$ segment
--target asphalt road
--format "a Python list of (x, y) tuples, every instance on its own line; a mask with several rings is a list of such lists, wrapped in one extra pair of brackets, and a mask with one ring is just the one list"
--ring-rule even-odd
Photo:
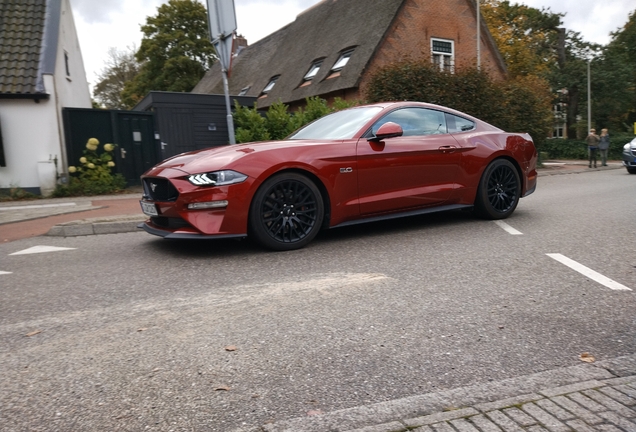
[[(248, 242), (170, 242), (142, 232), (81, 237), (37, 237), (0, 244), (0, 429), (4, 431), (97, 430), (182, 430), (251, 431), (266, 423), (580, 364), (579, 355), (586, 351), (600, 360), (636, 353), (636, 242), (632, 239), (636, 204), (633, 194), (636, 178), (620, 169), (541, 178), (536, 194), (522, 200), (515, 214), (502, 225), (473, 218), (469, 212), (455, 212), (328, 231), (303, 250), (283, 253), (264, 252)], [(584, 275), (554, 258), (567, 258), (599, 275)], [(14, 254), (36, 246), (70, 248), (52, 252)]]

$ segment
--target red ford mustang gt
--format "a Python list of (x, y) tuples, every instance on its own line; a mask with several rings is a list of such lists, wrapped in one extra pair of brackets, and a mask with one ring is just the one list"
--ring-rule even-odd
[(472, 207), (478, 216), (490, 219), (504, 219), (513, 213), (520, 198), (534, 192), (537, 179), (537, 152), (530, 136), (526, 134), (507, 133), (487, 123), (458, 111), (431, 104), (408, 102), (369, 104), (337, 112), (318, 119), (281, 141), (249, 143), (214, 148), (181, 154), (161, 162), (142, 176), (144, 191), (140, 206), (149, 219), (140, 226), (149, 233), (172, 239), (200, 238), (208, 239), (250, 236), (263, 246), (276, 250), (290, 250), (306, 246), (321, 229), (424, 213)]

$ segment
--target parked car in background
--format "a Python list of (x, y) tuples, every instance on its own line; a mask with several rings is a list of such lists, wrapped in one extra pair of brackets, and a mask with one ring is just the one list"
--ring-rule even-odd
[(636, 137), (631, 142), (624, 145), (622, 154), (623, 158), (623, 164), (627, 170), (631, 174), (636, 174)]
[(142, 175), (144, 192), (141, 202), (142, 209), (149, 218), (141, 227), (148, 232), (168, 239), (250, 237), (269, 249), (288, 250), (300, 248), (308, 244), (321, 229), (445, 210), (472, 208), (478, 216), (490, 219), (504, 219), (513, 213), (520, 199), (535, 191), (537, 180), (537, 152), (530, 135), (522, 133), (508, 133), (464, 113), (436, 105), (411, 102), (392, 102), (361, 106), (329, 114), (302, 128), (284, 140), (233, 145), (186, 153), (165, 160)]

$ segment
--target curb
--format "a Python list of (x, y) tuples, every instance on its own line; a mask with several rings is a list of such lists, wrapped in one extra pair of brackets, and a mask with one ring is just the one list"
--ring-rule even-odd
[(482, 384), (440, 392), (414, 396), (396, 400), (341, 410), (309, 417), (297, 418), (263, 425), (262, 430), (268, 432), (323, 432), (327, 431), (356, 432), (406, 432), (414, 429), (423, 431), (444, 430), (444, 428), (430, 430), (429, 425), (447, 422), (464, 421), (469, 418), (477, 421), (482, 420), (485, 414), (491, 411), (517, 407), (524, 404), (548, 399), (572, 393), (602, 388), (613, 385), (636, 381), (636, 354), (605, 361), (563, 368)]
[(80, 236), (103, 234), (114, 234), (119, 233), (134, 232), (138, 231), (138, 224), (148, 219), (144, 216), (134, 215), (132, 216), (121, 216), (110, 218), (96, 218), (74, 221), (55, 225), (45, 234), (49, 236), (61, 236), (65, 237)]

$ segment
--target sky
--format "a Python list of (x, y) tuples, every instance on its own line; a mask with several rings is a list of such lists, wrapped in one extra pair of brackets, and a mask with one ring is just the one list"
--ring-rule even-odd
[[(110, 48), (122, 50), (140, 46), (142, 35), (140, 28), (146, 21), (146, 17), (157, 15), (157, 8), (169, 0), (70, 0), (88, 80), (92, 90), (99, 73), (103, 70)], [(519, 3), (539, 9), (546, 8), (552, 12), (566, 14), (562, 19), (565, 28), (581, 33), (584, 41), (605, 44), (610, 41), (610, 33), (622, 28), (627, 21), (629, 13), (635, 10), (636, 6), (633, 0), (512, 0), (511, 3)], [(294, 20), (299, 13), (320, 1), (318, 0), (234, 0), (237, 22), (237, 33), (244, 35), (249, 45), (274, 32)], [(206, 6), (206, 0), (199, 0)]]

